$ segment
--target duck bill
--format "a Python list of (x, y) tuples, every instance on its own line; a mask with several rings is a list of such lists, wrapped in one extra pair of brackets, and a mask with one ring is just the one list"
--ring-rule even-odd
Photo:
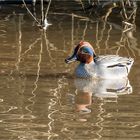
[(65, 59), (66, 64), (67, 63), (70, 63), (76, 61), (77, 61), (77, 59), (76, 55), (72, 55), (72, 56)]

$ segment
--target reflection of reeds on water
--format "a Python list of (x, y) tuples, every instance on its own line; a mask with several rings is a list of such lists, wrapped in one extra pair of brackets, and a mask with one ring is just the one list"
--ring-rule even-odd
[[(138, 51), (138, 53), (140, 53), (139, 48), (137, 48), (136, 38), (135, 38), (133, 34), (135, 30), (136, 25), (135, 24), (136, 15), (137, 9), (137, 3), (132, 1), (129, 1), (129, 0), (125, 2), (123, 1), (117, 1), (116, 3), (110, 2), (101, 2), (97, 3), (97, 7), (99, 3), (104, 5), (102, 5), (102, 9), (108, 8), (104, 14), (104, 18), (101, 19), (103, 20), (97, 20), (96, 29), (96, 46), (99, 52), (101, 51), (99, 50), (104, 50), (106, 53), (109, 49), (111, 51), (116, 48), (116, 54), (118, 54), (122, 47), (128, 54), (128, 56), (132, 55), (128, 52), (131, 52), (133, 56), (135, 56), (135, 52), (133, 51)], [(116, 23), (113, 23), (109, 22), (110, 15), (113, 13), (112, 9), (117, 7), (119, 9), (121, 9), (120, 11), (122, 19), (122, 26)], [(122, 32), (122, 35), (119, 41), (117, 41), (115, 46), (109, 46), (109, 41), (111, 35), (111, 31), (115, 28), (114, 27)], [(86, 35), (85, 32), (88, 28), (87, 25), (88, 21), (91, 21), (91, 18), (85, 18), (85, 27), (83, 31), (82, 40), (85, 40)], [(72, 28), (72, 47), (73, 45), (75, 40), (73, 39), (75, 38), (74, 33), (74, 28)], [(105, 40), (105, 47), (101, 46), (104, 41), (104, 38), (105, 36), (107, 30), (107, 36)], [(102, 23), (103, 23), (103, 27), (101, 28), (99, 28), (99, 24)], [(72, 24), (73, 26), (74, 22), (73, 14), (72, 17)], [(74, 16), (75, 17), (79, 17), (80, 19), (80, 16), (76, 15), (78, 16)], [(99, 11), (98, 11), (99, 13), (101, 12)], [(109, 30), (108, 28), (109, 25)], [(121, 22), (121, 19), (120, 20)]]
[[(105, 41), (105, 45), (106, 45), (108, 46), (104, 49), (108, 48), (109, 49), (110, 47), (110, 51), (112, 48), (113, 50), (115, 46), (109, 47), (107, 44), (107, 42), (109, 42), (110, 35), (111, 35), (110, 33), (113, 28), (114, 27), (122, 32), (122, 37), (121, 35), (120, 41), (117, 42), (117, 46), (116, 47), (117, 49), (116, 54), (118, 54), (120, 49), (120, 48), (124, 47), (128, 53), (129, 57), (130, 56), (129, 52), (130, 50), (135, 57), (134, 49), (135, 51), (136, 49), (136, 45), (137, 45), (135, 37), (134, 38), (133, 33), (135, 29), (135, 24), (134, 19), (135, 21), (136, 16), (135, 15), (134, 17), (132, 23), (134, 24), (129, 23), (129, 21), (126, 22), (124, 21), (121, 23), (125, 26), (116, 25), (118, 24), (114, 23), (103, 21), (103, 29), (102, 27), (101, 32), (100, 39), (96, 38), (97, 42), (97, 46), (100, 50), (101, 47), (99, 47), (99, 44), (102, 40), (106, 27), (106, 25), (109, 25), (110, 27), (108, 31), (107, 38)], [(96, 31), (96, 35), (97, 33), (96, 37), (99, 37), (97, 36), (99, 31), (97, 29)], [(136, 9), (134, 14), (133, 12), (133, 14), (136, 15)]]
[[(35, 44), (39, 42), (40, 40), (40, 46), (39, 57), (37, 65), (37, 69), (36, 78), (33, 84), (33, 88), (31, 94), (33, 95), (27, 99), (30, 103), (24, 108), (28, 111), (28, 115), (32, 115), (33, 111), (32, 110), (35, 104), (36, 93), (37, 87), (38, 89), (38, 85), (40, 74), (41, 68), (42, 56), (44, 48), (46, 48), (49, 59), (48, 60), (51, 64), (52, 69), (56, 65), (54, 61), (49, 47), (50, 45), (49, 40), (48, 40), (45, 32), (42, 32), (41, 37), (37, 38), (32, 44), (30, 44), (28, 49), (26, 50), (21, 54), (22, 58), (26, 57), (26, 55), (30, 52), (32, 52), (35, 46)], [(54, 89), (50, 89), (50, 91), (49, 91), (52, 95), (53, 96), (50, 100), (48, 108), (48, 117), (49, 121), (47, 125), (48, 127), (48, 131), (47, 133), (48, 139), (52, 139), (50, 138), (58, 136), (57, 134), (53, 132), (53, 128), (54, 122), (53, 115), (59, 112), (59, 110), (57, 108), (59, 102), (61, 105), (60, 98), (61, 97), (60, 90), (64, 87), (62, 86), (66, 84), (63, 81), (63, 76), (62, 79), (60, 77), (57, 82), (59, 86)]]
[[(16, 73), (18, 77), (19, 77), (21, 81), (25, 83), (27, 79), (23, 80), (23, 77), (20, 77), (22, 76), (17, 74), (22, 72), (20, 69), (20, 64), (22, 63), (21, 59), (23, 59), (27, 56), (29, 52), (32, 52), (36, 44), (40, 41), (40, 48), (38, 56), (37, 68), (35, 82), (34, 80), (33, 86), (30, 97), (28, 99), (29, 103), (24, 107), (26, 108), (21, 108), (21, 107), (23, 103), (25, 88), (22, 92), (21, 102), (21, 106), (14, 107), (12, 106), (4, 112), (2, 113), (7, 113), (18, 108), (19, 107), (21, 114), (17, 116), (17, 118), (18, 119), (22, 121), (28, 120), (29, 121), (28, 123), (24, 122), (18, 123), (11, 129), (12, 128), (7, 128), (8, 131), (13, 132), (13, 134), (18, 135), (19, 138), (29, 138), (33, 139), (38, 135), (40, 135), (47, 136), (49, 140), (50, 139), (53, 137), (59, 136), (57, 134), (53, 132), (53, 124), (54, 120), (52, 116), (54, 114), (60, 110), (54, 108), (57, 108), (57, 104), (59, 100), (59, 96), (60, 91), (64, 84), (63, 81), (63, 77), (62, 79), (58, 79), (58, 87), (50, 90), (54, 97), (50, 99), (48, 110), (49, 114), (48, 115), (49, 123), (45, 125), (38, 124), (34, 124), (33, 121), (33, 120), (37, 117), (33, 115), (33, 109), (35, 105), (36, 101), (36, 91), (37, 91), (40, 74), (41, 68), (42, 56), (44, 48), (46, 47), (48, 54), (48, 55), (50, 59), (50, 63), (53, 65), (51, 66), (55, 65), (52, 58), (49, 46), (49, 40), (48, 40), (45, 32), (42, 32), (41, 37), (37, 38), (34, 42), (29, 45), (29, 48), (22, 53), (22, 43), (21, 41), (22, 39), (21, 20), (19, 20), (19, 33), (18, 44), (17, 49), (18, 47), (17, 55), (18, 53), (16, 64), (15, 62), (15, 66), (16, 70), (14, 70), (10, 73), (10, 77), (14, 78), (13, 75), (15, 71), (18, 73)], [(48, 126), (48, 133), (45, 132), (33, 131), (32, 128), (42, 127), (41, 128), (45, 127)], [(19, 86), (21, 86), (18, 92), (18, 93), (26, 86), (21, 85)], [(21, 111), (25, 109), (27, 112), (26, 114)], [(19, 128), (26, 129), (25, 131), (19, 130), (18, 129), (21, 129)], [(22, 16), (21, 18), (18, 19), (22, 19)], [(1, 100), (2, 102), (4, 101), (2, 100)], [(16, 117), (16, 116), (12, 116), (15, 117)], [(17, 130), (13, 130), (16, 129), (17, 129)]]

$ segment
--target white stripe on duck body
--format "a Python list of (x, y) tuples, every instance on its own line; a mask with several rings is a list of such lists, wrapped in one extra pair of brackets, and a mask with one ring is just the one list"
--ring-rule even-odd
[(69, 57), (65, 59), (65, 62), (68, 63), (76, 61), (80, 61), (80, 63), (77, 67), (75, 71), (76, 76), (78, 77), (85, 78), (95, 78), (112, 79), (116, 79), (123, 78), (127, 77), (133, 64), (134, 60), (133, 58), (122, 57), (117, 55), (101, 55), (97, 56), (93, 48), (89, 42), (81, 41), (75, 48), (73, 53), (72, 56)]

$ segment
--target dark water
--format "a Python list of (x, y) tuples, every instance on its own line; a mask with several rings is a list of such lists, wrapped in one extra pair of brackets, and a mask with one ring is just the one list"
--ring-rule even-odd
[[(140, 70), (140, 26), (138, 17), (135, 22), (136, 28), (129, 31), (124, 34), (122, 32), (126, 30), (128, 27), (122, 25), (119, 17), (106, 22), (102, 20), (96, 19), (89, 20), (85, 18), (67, 14), (50, 13), (48, 20), (52, 25), (48, 27), (46, 32), (44, 32), (37, 27), (31, 17), (24, 12), (13, 13), (6, 11), (2, 11), (0, 21), (0, 139), (3, 140), (75, 140), (96, 140), (100, 139), (107, 140), (126, 140), (140, 139)], [(73, 64), (69, 65), (65, 64), (64, 59), (72, 52), (74, 45), (78, 43), (81, 40), (85, 40), (90, 42), (94, 47), (97, 54), (118, 54), (122, 56), (134, 57), (135, 61), (129, 76), (128, 79), (122, 80), (94, 80), (78, 79), (74, 78), (73, 73), (74, 69), (77, 64)]]

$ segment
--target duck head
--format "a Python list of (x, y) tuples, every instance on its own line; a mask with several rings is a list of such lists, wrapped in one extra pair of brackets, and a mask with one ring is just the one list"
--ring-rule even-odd
[(93, 61), (94, 59), (94, 57), (96, 57), (94, 50), (90, 43), (83, 41), (81, 41), (75, 48), (73, 54), (69, 57), (65, 59), (66, 64), (67, 63), (70, 63), (76, 61), (80, 61), (82, 63), (86, 63), (87, 64)]

